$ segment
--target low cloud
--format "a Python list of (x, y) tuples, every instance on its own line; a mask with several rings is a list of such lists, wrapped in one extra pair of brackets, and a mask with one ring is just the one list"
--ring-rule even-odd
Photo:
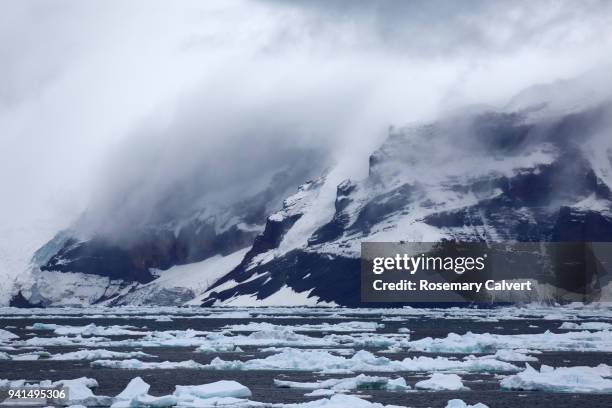
[[(57, 226), (69, 226), (84, 210), (89, 214), (87, 230), (119, 230), (175, 217), (201, 205), (236, 202), (269, 182), (275, 173), (307, 158), (312, 175), (336, 164), (338, 175), (358, 177), (367, 174), (367, 155), (381, 143), (389, 126), (430, 119), (455, 108), (471, 104), (503, 105), (516, 93), (534, 84), (571, 77), (603, 64), (612, 52), (611, 3), (606, 1), (567, 2), (477, 1), (466, 3), (450, 1), (263, 1), (180, 2), (52, 2), (32, 1), (4, 3), (1, 7), (0, 57), (7, 62), (0, 67), (1, 180), (4, 190), (0, 211), (4, 224), (16, 222), (36, 228), (42, 217)], [(295, 183), (308, 172), (297, 172)]]

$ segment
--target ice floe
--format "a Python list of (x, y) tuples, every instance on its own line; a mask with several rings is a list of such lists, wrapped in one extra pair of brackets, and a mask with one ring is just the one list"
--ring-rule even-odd
[(130, 335), (141, 336), (147, 334), (147, 331), (132, 330), (136, 328), (132, 326), (121, 326), (115, 325), (106, 327), (97, 325), (93, 323), (83, 326), (68, 326), (44, 323), (35, 323), (28, 329), (37, 330), (46, 330), (53, 331), (55, 335), (63, 336), (70, 335), (93, 336), (119, 336)]
[[(325, 347), (339, 345), (338, 341), (334, 338), (322, 337), (314, 337), (303, 334), (299, 334), (287, 328), (280, 326), (272, 325), (268, 330), (255, 331), (247, 335), (241, 334), (236, 335), (220, 332), (203, 332), (189, 329), (172, 331), (153, 331), (140, 338), (115, 341), (98, 341), (97, 345), (108, 347), (199, 347), (199, 351), (204, 352), (219, 351), (217, 352), (233, 351), (239, 346), (292, 346)], [(45, 344), (44, 340), (30, 342), (38, 345)], [(67, 338), (63, 341), (70, 342), (71, 338)], [(88, 343), (86, 338), (84, 341)]]
[(243, 350), (238, 346), (231, 342), (211, 342), (202, 345), (197, 348), (196, 352), (208, 353), (231, 352), (243, 352)]
[(142, 395), (147, 394), (151, 386), (140, 377), (134, 377), (128, 384), (123, 391), (118, 394), (115, 398), (118, 400), (130, 400), (138, 395)]
[(117, 401), (111, 405), (111, 408), (125, 408), (140, 407), (144, 408), (165, 407), (169, 407), (176, 406), (179, 400), (173, 395), (158, 396), (154, 396), (147, 394), (140, 394), (142, 395), (137, 395), (130, 400)]
[(49, 346), (71, 346), (94, 347), (102, 346), (107, 347), (114, 346), (113, 342), (111, 342), (109, 338), (103, 337), (83, 337), (80, 335), (75, 336), (42, 337), (32, 337), (28, 339), (16, 341), (11, 344), (21, 347), (26, 346), (42, 347)]
[(528, 355), (528, 353), (537, 354), (541, 353), (540, 351), (534, 350), (515, 349), (517, 350), (500, 349), (502, 350), (497, 350), (493, 357), (501, 361), (516, 362), (538, 361), (538, 358), (534, 356)]
[(464, 402), (463, 400), (459, 399), (452, 399), (447, 402), (446, 408), (488, 408), (488, 406), (482, 403), (477, 403), (473, 405), (470, 405)]
[(52, 360), (87, 360), (104, 359), (127, 358), (148, 358), (155, 357), (153, 355), (139, 351), (127, 352), (123, 352), (100, 349), (95, 349), (91, 350), (81, 350), (77, 351), (51, 355), (49, 359)]
[[(200, 351), (229, 351), (237, 346), (294, 346), (327, 347), (339, 345), (341, 341), (345, 342), (350, 341), (351, 335), (344, 339), (328, 337), (315, 337), (296, 333), (288, 329), (279, 326), (275, 326), (270, 330), (252, 332), (247, 335), (231, 335), (220, 332), (203, 332), (189, 329), (185, 330), (163, 331), (151, 331), (141, 337), (118, 340), (113, 340), (107, 337), (85, 337), (80, 334), (72, 336), (42, 337), (34, 337), (24, 340), (13, 341), (12, 345), (23, 346), (71, 346), (94, 347), (201, 347)], [(355, 342), (359, 342), (359, 336), (355, 336)], [(395, 340), (389, 340), (389, 344), (393, 344)]]
[(143, 407), (159, 407), (178, 406), (183, 407), (244, 406), (253, 406), (256, 404), (244, 399), (251, 397), (252, 393), (247, 387), (235, 381), (223, 380), (208, 384), (184, 386), (176, 385), (173, 395), (157, 396), (153, 396), (148, 394), (150, 386), (139, 377), (133, 378), (123, 391), (115, 397), (112, 408)]
[(560, 367), (556, 368), (545, 365), (541, 366), (539, 371), (527, 364), (526, 369), (520, 373), (506, 377), (500, 383), (502, 389), (515, 390), (525, 390), (559, 392), (586, 393), (612, 393), (612, 380), (607, 378), (612, 376), (612, 367), (602, 364), (596, 367), (587, 367), (583, 366), (569, 367)]
[(109, 368), (132, 369), (144, 370), (163, 369), (206, 369), (207, 366), (191, 360), (176, 362), (167, 361), (159, 362), (145, 362), (135, 359), (128, 359), (126, 360), (96, 360), (91, 363), (91, 366), (95, 368)]
[(316, 397), (329, 396), (333, 395), (337, 392), (331, 389), (315, 389), (312, 391), (304, 394), (304, 396), (311, 397)]
[(404, 407), (393, 405), (385, 405), (375, 402), (371, 402), (353, 395), (336, 394), (327, 399), (320, 399), (304, 403), (284, 404), (275, 404), (267, 405), (276, 408), (345, 408), (349, 407), (354, 408), (402, 408)]
[[(319, 349), (313, 348), (309, 348), (309, 350), (313, 350), (324, 351), (331, 353), (342, 355), (346, 356), (354, 354), (356, 350), (352, 348), (323, 348)], [(292, 349), (295, 349), (291, 347), (267, 347), (263, 348), (259, 348), (258, 351), (261, 352), (277, 353)]]
[(81, 319), (84, 315), (93, 318), (102, 318), (155, 320), (161, 317), (168, 317), (172, 319), (246, 319), (256, 316), (267, 316), (271, 318), (292, 317), (324, 317), (330, 319), (344, 319), (356, 316), (383, 316), (387, 319), (400, 320), (409, 320), (413, 318), (430, 319), (459, 319), (479, 321), (526, 320), (541, 319), (566, 321), (604, 319), (612, 319), (612, 309), (606, 304), (589, 304), (575, 303), (566, 305), (562, 308), (552, 305), (532, 303), (519, 306), (500, 307), (492, 309), (462, 308), (378, 308), (360, 309), (342, 308), (286, 307), (258, 307), (256, 311), (252, 308), (214, 308), (159, 306), (152, 307), (126, 306), (109, 308), (102, 306), (68, 307), (45, 309), (41, 308), (23, 309), (12, 307), (0, 308), (0, 315), (5, 319), (35, 318), (54, 319)]
[(612, 330), (612, 323), (602, 322), (586, 322), (578, 323), (568, 322), (564, 322), (558, 329), (575, 330)]
[(479, 334), (468, 332), (463, 335), (451, 333), (444, 338), (433, 338), (429, 337), (408, 342), (407, 347), (412, 350), (434, 353), (486, 353), (495, 352), (502, 349), (521, 349), (525, 348), (550, 351), (603, 351), (612, 352), (612, 331), (605, 331), (591, 332), (587, 331), (556, 333), (547, 331), (540, 334), (493, 334), (487, 333)]
[(361, 374), (355, 377), (328, 379), (315, 382), (299, 382), (279, 380), (274, 379), (274, 386), (281, 388), (292, 388), (310, 390), (326, 389), (336, 391), (345, 391), (363, 389), (372, 389), (394, 391), (404, 391), (411, 388), (406, 383), (405, 379), (401, 377), (393, 379), (387, 377), (371, 376)]
[(20, 337), (16, 335), (8, 330), (0, 329), (0, 341), (10, 340), (15, 339)]
[(470, 390), (463, 385), (462, 378), (455, 374), (433, 373), (429, 379), (420, 381), (415, 384), (415, 388), (419, 389), (436, 391), (445, 390), (455, 391), (464, 390)]
[(121, 352), (102, 349), (89, 349), (85, 350), (80, 350), (72, 352), (54, 354), (44, 351), (36, 351), (22, 354), (8, 355), (8, 359), (19, 361), (46, 360), (54, 361), (61, 360), (86, 360), (126, 358), (145, 358), (156, 357), (154, 356), (140, 351), (128, 352)]
[(263, 322), (252, 322), (247, 324), (231, 325), (224, 326), (223, 329), (231, 331), (266, 331), (285, 330), (305, 332), (373, 332), (385, 325), (374, 322), (352, 321), (350, 322), (343, 322), (332, 324), (328, 323), (312, 324), (307, 324), (287, 326), (275, 325), (271, 323)]
[(414, 357), (401, 360), (392, 360), (385, 357), (379, 357), (367, 351), (361, 350), (351, 357), (336, 356), (326, 351), (314, 350), (287, 349), (280, 353), (263, 358), (244, 361), (225, 361), (217, 357), (208, 365), (212, 368), (218, 369), (255, 370), (293, 370), (297, 371), (310, 370), (332, 373), (337, 372), (353, 372), (357, 371), (372, 372), (378, 371), (382, 372), (405, 371), (411, 372), (452, 371), (479, 372), (512, 372), (520, 370), (512, 364), (500, 361), (493, 358), (483, 359), (456, 360), (443, 357), (434, 358), (425, 356)]
[(174, 395), (181, 399), (188, 397), (202, 398), (201, 399), (217, 397), (225, 397), (246, 398), (251, 397), (252, 393), (248, 388), (235, 381), (222, 380), (214, 383), (201, 385), (187, 386), (176, 385)]
[(94, 395), (91, 389), (99, 386), (95, 379), (84, 377), (73, 379), (74, 380), (61, 380), (52, 383), (52, 387), (65, 387), (69, 390), (68, 394), (69, 398), (68, 402), (72, 404), (81, 404), (87, 406), (94, 405), (109, 406), (112, 402), (112, 397)]
[(96, 360), (91, 363), (91, 367), (99, 367), (129, 369), (177, 369), (181, 368), (196, 369), (235, 370), (278, 370), (301, 371), (315, 371), (332, 374), (337, 373), (349, 373), (358, 371), (367, 372), (393, 372), (397, 371), (420, 372), (450, 371), (455, 372), (514, 372), (521, 371), (518, 367), (510, 363), (491, 358), (468, 358), (460, 360), (443, 357), (431, 357), (423, 356), (408, 358), (401, 360), (392, 360), (385, 357), (380, 357), (362, 349), (350, 357), (338, 356), (322, 350), (310, 350), (286, 349), (280, 353), (257, 359), (242, 361), (238, 360), (226, 361), (217, 357), (208, 364), (201, 364), (192, 360), (177, 362), (143, 362), (137, 359), (119, 360)]
[[(385, 405), (375, 402), (371, 402), (353, 395), (335, 394), (328, 398), (320, 399), (308, 402), (300, 403), (262, 403), (242, 398), (228, 397), (221, 397), (201, 398), (184, 396), (180, 398), (174, 395), (169, 395), (158, 397), (147, 395), (138, 396), (127, 403), (123, 401), (113, 404), (111, 408), (124, 408), (128, 407), (133, 408), (169, 407), (173, 406), (182, 407), (188, 407), (211, 408), (216, 407), (239, 408), (345, 408), (349, 407), (354, 408), (404, 408), (404, 407), (393, 405)], [(316, 390), (311, 394), (329, 394), (324, 390)]]

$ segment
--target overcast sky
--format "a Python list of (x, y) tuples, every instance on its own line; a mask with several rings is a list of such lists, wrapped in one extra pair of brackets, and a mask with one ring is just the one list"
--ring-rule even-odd
[[(0, 233), (33, 232), (43, 242), (52, 231), (70, 225), (85, 209), (133, 189), (138, 208), (171, 191), (173, 186), (203, 169), (217, 174), (216, 184), (238, 184), (261, 169), (262, 173), (281, 162), (277, 155), (290, 147), (316, 148), (328, 152), (329, 160), (342, 163), (346, 175), (364, 174), (368, 153), (380, 143), (388, 126), (433, 118), (445, 111), (469, 104), (501, 104), (528, 85), (574, 76), (605, 63), (612, 53), (612, 1), (392, 1), (308, 0), (300, 1), (125, 1), (1, 0), (0, 11)], [(254, 147), (259, 149), (249, 166), (241, 166)]]

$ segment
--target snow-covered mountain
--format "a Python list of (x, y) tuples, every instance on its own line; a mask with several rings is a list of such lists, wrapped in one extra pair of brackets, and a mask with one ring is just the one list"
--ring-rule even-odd
[(311, 158), (312, 152), (305, 151), (301, 161), (295, 161), (293, 166), (276, 170), (274, 174), (262, 177), (252, 183), (255, 187), (241, 194), (233, 194), (234, 199), (225, 204), (203, 200), (203, 204), (197, 206), (183, 216), (159, 220), (142, 225), (122, 225), (118, 228), (107, 228), (108, 231), (122, 231), (122, 236), (109, 236), (102, 233), (86, 234), (77, 227), (87, 222), (88, 214), (84, 214), (75, 227), (62, 231), (34, 253), (28, 270), (17, 278), (13, 291), (12, 305), (30, 305), (112, 303), (124, 298), (136, 303), (181, 304), (192, 299), (213, 283), (215, 279), (230, 271), (241, 259), (238, 255), (250, 247), (254, 239), (264, 228), (267, 216), (281, 205), (283, 199), (294, 190), (296, 184), (322, 171), (321, 162)]
[[(136, 243), (128, 249), (111, 245), (98, 237), (83, 241), (64, 231), (35, 254), (29, 274), (18, 283), (13, 305), (84, 303), (129, 304), (278, 305), (311, 304), (359, 305), (360, 242), (365, 241), (437, 241), (444, 239), (475, 241), (612, 241), (612, 103), (606, 98), (610, 93), (606, 82), (593, 84), (592, 77), (587, 88), (580, 80), (555, 83), (522, 92), (503, 109), (473, 109), (446, 116), (435, 122), (391, 129), (385, 142), (370, 157), (367, 178), (337, 182), (330, 171), (315, 169), (318, 176), (301, 185), (294, 194), (285, 199), (279, 211), (265, 214), (279, 194), (264, 193), (211, 215), (202, 210), (189, 218), (142, 231)], [(290, 187), (273, 189), (282, 193)]]

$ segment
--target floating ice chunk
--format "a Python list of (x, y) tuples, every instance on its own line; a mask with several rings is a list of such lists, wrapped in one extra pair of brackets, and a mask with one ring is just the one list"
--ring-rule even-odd
[(160, 316), (155, 319), (156, 322), (171, 322), (174, 320), (171, 317), (167, 316)]
[(119, 400), (130, 400), (134, 398), (139, 395), (147, 394), (151, 386), (139, 377), (135, 377), (130, 381), (122, 392), (118, 394), (115, 398)]
[(96, 360), (91, 363), (91, 367), (98, 367), (128, 369), (180, 369), (251, 370), (271, 370), (318, 371), (325, 373), (349, 373), (357, 371), (372, 372), (388, 372), (401, 371), (424, 372), (447, 371), (486, 372), (516, 372), (521, 370), (512, 364), (491, 358), (472, 358), (461, 360), (455, 360), (444, 357), (438, 357), (434, 358), (422, 356), (400, 360), (391, 360), (385, 357), (379, 357), (367, 351), (361, 350), (351, 357), (338, 356), (322, 350), (309, 350), (287, 349), (282, 352), (261, 359), (225, 361), (218, 357), (212, 360), (210, 364), (204, 365), (191, 360), (178, 362), (143, 362), (137, 359), (119, 360)]
[(21, 346), (75, 346), (94, 347), (103, 345), (110, 346), (109, 338), (103, 337), (83, 337), (80, 335), (75, 336), (43, 337), (34, 337), (14, 343)]
[(390, 379), (387, 383), (387, 390), (392, 391), (397, 391), (410, 389), (410, 386), (408, 385), (403, 377), (399, 377), (394, 379)]
[(49, 360), (90, 360), (103, 359), (126, 358), (140, 358), (155, 357), (153, 355), (139, 351), (131, 352), (121, 352), (102, 349), (96, 349), (92, 350), (82, 350), (60, 354), (55, 354), (50, 356)]
[(0, 379), (0, 389), (15, 388), (23, 387), (24, 386), (26, 381), (24, 380), (16, 380)]
[(145, 362), (135, 359), (129, 359), (127, 360), (97, 360), (90, 363), (91, 367), (98, 368), (108, 368), (131, 369), (147, 370), (150, 369), (205, 369), (208, 367), (192, 360), (177, 362), (163, 361), (165, 362)]
[(575, 330), (612, 330), (612, 323), (600, 322), (588, 322), (578, 323), (568, 322), (564, 322), (558, 329)]
[[(133, 398), (128, 406), (129, 407), (145, 407), (149, 408), (164, 407), (169, 407), (176, 406), (178, 402), (178, 398), (173, 395), (158, 396), (152, 396), (148, 394), (140, 395)], [(117, 404), (112, 407), (117, 408), (121, 406)]]
[(251, 397), (252, 393), (247, 387), (235, 381), (222, 380), (216, 382), (202, 385), (184, 386), (176, 385), (174, 394), (179, 400), (183, 400), (189, 397), (204, 399), (216, 397), (225, 397), (246, 398)]
[(355, 377), (334, 379), (330, 379), (314, 382), (298, 382), (279, 380), (273, 380), (276, 387), (283, 388), (293, 388), (314, 390), (319, 389), (329, 389), (337, 391), (343, 391), (359, 389), (373, 389), (395, 391), (402, 391), (410, 389), (404, 378), (391, 379), (386, 377), (370, 376), (362, 374)]
[(132, 352), (119, 352), (102, 349), (96, 349), (92, 350), (81, 350), (73, 352), (54, 354), (44, 351), (39, 351), (28, 353), (13, 355), (9, 355), (9, 359), (17, 361), (50, 360), (56, 361), (59, 360), (90, 360), (103, 359), (126, 358), (139, 358), (156, 357), (154, 356), (140, 351)]
[(446, 408), (488, 408), (488, 406), (480, 402), (473, 405), (469, 405), (462, 400), (460, 399), (452, 399), (447, 402)]
[(20, 337), (19, 336), (9, 331), (2, 329), (0, 329), (0, 341), (16, 339)]
[(503, 349), (498, 351), (492, 356), (495, 358), (502, 361), (518, 362), (527, 361), (538, 361), (538, 358), (527, 354), (531, 351), (525, 350), (520, 349), (514, 350)]
[[(331, 348), (317, 349), (309, 348), (309, 350), (326, 351), (332, 353), (346, 356), (351, 355), (355, 353), (355, 349), (351, 348)], [(287, 350), (295, 349), (291, 347), (265, 347), (263, 348), (259, 348), (258, 351), (266, 353), (278, 353)]]
[(95, 379), (84, 377), (74, 379), (72, 380), (62, 380), (51, 383), (53, 387), (64, 387), (68, 388), (69, 403), (74, 404), (81, 404), (87, 406), (96, 405), (109, 406), (112, 402), (112, 398), (107, 396), (98, 396), (94, 395), (90, 388), (98, 387), (98, 383)]
[(405, 327), (401, 327), (396, 331), (399, 333), (410, 333), (411, 331), (411, 330)]
[(383, 316), (381, 319), (381, 321), (394, 322), (405, 321), (406, 319), (402, 317), (398, 316)]
[(35, 351), (35, 352), (19, 354), (14, 355), (10, 355), (9, 358), (16, 361), (32, 361), (42, 359), (48, 359), (52, 356), (49, 352), (43, 351)]
[(409, 342), (405, 345), (411, 350), (435, 353), (485, 353), (494, 352), (501, 349), (521, 349), (526, 348), (553, 351), (607, 351), (612, 352), (612, 331), (589, 332), (588, 331), (557, 333), (547, 331), (540, 334), (518, 334), (508, 335), (484, 333), (480, 334), (469, 332), (463, 335), (452, 333), (448, 334), (446, 338), (434, 338), (429, 337)]
[(337, 392), (331, 389), (316, 389), (308, 393), (304, 394), (304, 396), (311, 397), (316, 397), (329, 396), (333, 395)]
[(114, 346), (139, 347), (192, 347), (210, 343), (210, 341), (205, 337), (198, 337), (207, 333), (190, 329), (186, 330), (156, 331), (150, 332), (142, 338), (136, 339), (129, 339), (113, 343)]
[(392, 347), (396, 348), (407, 347), (409, 340), (409, 334), (393, 334), (389, 333), (385, 334), (363, 333), (356, 333), (351, 335), (331, 334), (324, 337), (324, 339), (333, 344), (355, 347), (370, 348)]
[(209, 342), (211, 343), (204, 344), (198, 347), (195, 351), (197, 352), (208, 353), (231, 352), (240, 352), (244, 351), (234, 344), (230, 342)]
[(10, 355), (8, 353), (0, 351), (0, 360), (7, 360), (11, 359)]
[(247, 336), (237, 336), (234, 340), (237, 344), (244, 345), (295, 346), (319, 346), (334, 345), (335, 343), (325, 339), (322, 339), (296, 333), (290, 329), (280, 326), (275, 326), (268, 330), (263, 330), (254, 332)]
[(452, 374), (434, 373), (429, 379), (420, 381), (415, 384), (415, 388), (427, 390), (431, 390), (435, 391), (446, 390), (457, 391), (470, 389), (463, 385), (462, 380), (458, 375)]
[(230, 319), (247, 319), (251, 318), (251, 313), (247, 311), (227, 311), (219, 312), (213, 309), (215, 312), (207, 316), (200, 316), (203, 318), (209, 318)]
[(324, 347), (338, 345), (333, 339), (319, 338), (297, 333), (281, 326), (273, 326), (273, 329), (259, 331), (244, 335), (229, 336), (224, 333), (211, 333), (192, 330), (152, 332), (139, 339), (130, 339), (108, 343), (102, 343), (106, 346), (145, 347), (202, 347), (199, 351), (233, 351), (229, 349), (224, 349), (226, 344), (234, 346), (299, 346)]
[(130, 330), (136, 328), (132, 326), (119, 326), (115, 325), (107, 327), (101, 326), (97, 326), (93, 323), (83, 326), (67, 326), (54, 324), (38, 323), (34, 323), (30, 328), (34, 330), (48, 330), (52, 331), (57, 335), (70, 335), (93, 336), (110, 336), (133, 335), (144, 335), (148, 332)]
[(222, 328), (232, 331), (259, 331), (282, 330), (286, 330), (306, 332), (328, 331), (333, 332), (373, 332), (380, 328), (384, 327), (384, 325), (373, 322), (354, 321), (350, 322), (344, 322), (333, 324), (328, 323), (295, 325), (291, 326), (276, 325), (265, 322), (252, 322), (248, 324), (234, 325), (229, 325)]
[(539, 371), (527, 364), (526, 369), (518, 374), (509, 376), (503, 379), (500, 384), (503, 389), (520, 390), (533, 390), (555, 392), (590, 393), (612, 393), (612, 380), (604, 378), (612, 375), (612, 367), (602, 364), (597, 367), (587, 367), (583, 366), (554, 368), (546, 365), (542, 365)]
[(443, 357), (434, 358), (423, 356), (408, 358), (401, 360), (391, 360), (385, 357), (379, 357), (365, 350), (360, 350), (350, 358), (334, 355), (326, 351), (312, 350), (287, 349), (280, 353), (263, 358), (244, 361), (225, 361), (217, 357), (206, 367), (221, 370), (280, 370), (311, 371), (316, 370), (326, 373), (351, 372), (358, 371), (370, 372), (374, 371), (383, 372), (406, 371), (420, 372), (447, 371), (489, 372), (517, 372), (519, 368), (509, 363), (490, 358), (459, 360), (453, 360)]
[(148, 395), (149, 385), (143, 381), (140, 377), (136, 377), (131, 381), (123, 392), (116, 397), (116, 401), (111, 408), (146, 407), (162, 407), (175, 406), (186, 407), (247, 406), (243, 404), (248, 402), (250, 406), (260, 405), (256, 403), (250, 404), (250, 401), (243, 399), (251, 396), (251, 391), (246, 387), (235, 381), (229, 381), (223, 380), (208, 384), (187, 386), (177, 385), (173, 394), (159, 397)]
[(336, 394), (327, 399), (320, 399), (304, 403), (286, 404), (273, 404), (270, 406), (277, 408), (345, 408), (349, 407), (354, 408), (404, 408), (396, 405), (385, 405), (368, 401), (353, 395)]

